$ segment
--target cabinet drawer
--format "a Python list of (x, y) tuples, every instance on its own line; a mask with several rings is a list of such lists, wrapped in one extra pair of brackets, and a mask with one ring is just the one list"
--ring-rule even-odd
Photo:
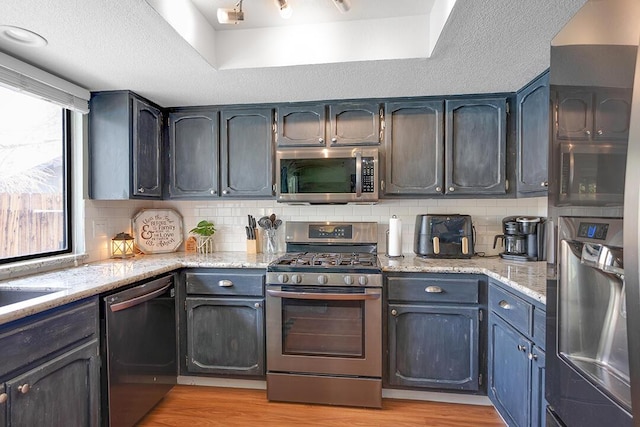
[(239, 296), (264, 296), (264, 274), (232, 270), (228, 272), (221, 271), (211, 272), (185, 272), (186, 294), (193, 294)]
[(11, 323), (0, 329), (0, 348), (2, 352), (2, 366), (0, 370), (0, 376), (24, 366), (95, 335), (98, 327), (98, 312), (97, 299), (93, 298), (89, 301), (72, 304), (61, 309), (55, 309)]
[(476, 279), (461, 279), (427, 278), (388, 277), (388, 299), (392, 301), (422, 302), (435, 303), (478, 303), (479, 297), (479, 281)]
[(492, 285), (489, 290), (489, 308), (517, 329), (527, 335), (530, 335), (532, 314), (533, 306), (520, 298), (502, 289)]
[(546, 320), (546, 312), (543, 310), (535, 307), (533, 313), (533, 336), (532, 336), (536, 345), (543, 349), (545, 348), (545, 342)]

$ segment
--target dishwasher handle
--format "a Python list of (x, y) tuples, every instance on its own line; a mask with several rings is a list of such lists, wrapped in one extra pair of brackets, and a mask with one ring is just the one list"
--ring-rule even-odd
[[(167, 277), (166, 280), (159, 280), (155, 287), (151, 288), (148, 292), (122, 301), (111, 303), (109, 305), (111, 312), (118, 312), (138, 305), (153, 299), (167, 291), (173, 284), (171, 277)], [(144, 283), (141, 287), (149, 285)]]

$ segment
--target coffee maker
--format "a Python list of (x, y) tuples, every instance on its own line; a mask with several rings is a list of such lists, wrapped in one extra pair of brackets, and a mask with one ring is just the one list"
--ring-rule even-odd
[(493, 247), (495, 250), (498, 240), (502, 240), (502, 244), (505, 250), (499, 254), (503, 259), (523, 261), (540, 261), (546, 259), (546, 222), (545, 218), (528, 216), (512, 216), (506, 217), (502, 220), (503, 230), (503, 234), (495, 235)]

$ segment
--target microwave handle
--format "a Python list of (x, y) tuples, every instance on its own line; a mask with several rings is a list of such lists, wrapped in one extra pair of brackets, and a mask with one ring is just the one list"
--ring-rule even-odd
[(361, 197), (362, 195), (362, 155), (361, 151), (356, 151), (355, 156), (356, 154), (356, 197)]

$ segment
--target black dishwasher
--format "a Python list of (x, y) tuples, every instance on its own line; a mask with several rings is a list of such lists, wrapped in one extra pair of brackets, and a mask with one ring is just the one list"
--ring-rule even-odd
[(131, 287), (103, 297), (101, 310), (103, 342), (102, 351), (103, 369), (102, 373), (103, 381), (102, 408), (103, 424), (116, 427), (133, 426), (152, 409), (177, 382), (176, 310), (175, 303), (175, 274), (170, 274), (137, 283)]

